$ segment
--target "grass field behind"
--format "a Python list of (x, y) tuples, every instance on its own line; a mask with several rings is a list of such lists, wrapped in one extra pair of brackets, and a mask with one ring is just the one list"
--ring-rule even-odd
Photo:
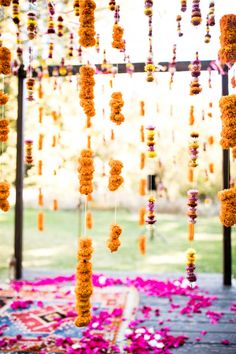
[[(110, 271), (131, 271), (143, 273), (174, 272), (185, 272), (185, 252), (188, 247), (194, 247), (198, 253), (197, 266), (197, 272), (222, 272), (222, 229), (217, 217), (199, 217), (196, 229), (196, 240), (191, 245), (187, 240), (187, 217), (179, 215), (158, 214), (157, 235), (153, 241), (147, 240), (147, 256), (141, 256), (138, 250), (138, 235), (145, 230), (137, 224), (137, 216), (125, 210), (119, 210), (117, 222), (123, 227), (123, 233), (121, 237), (122, 245), (117, 253), (111, 254), (106, 245), (110, 225), (113, 221), (114, 215), (113, 211), (93, 211), (94, 228), (87, 233), (93, 238), (95, 251), (93, 258), (94, 267), (95, 271), (105, 270)], [(50, 270), (57, 271), (67, 270), (73, 272), (75, 268), (79, 222), (78, 211), (45, 211), (45, 230), (41, 233), (37, 231), (37, 210), (25, 210), (24, 217), (24, 267), (32, 270), (37, 269), (47, 270), (50, 276)], [(6, 276), (9, 259), (13, 252), (14, 224), (14, 213), (12, 211), (6, 214), (0, 214), (0, 277)], [(233, 245), (233, 272), (236, 277), (236, 235), (235, 230), (232, 235)], [(82, 223), (84, 219), (82, 214)]]

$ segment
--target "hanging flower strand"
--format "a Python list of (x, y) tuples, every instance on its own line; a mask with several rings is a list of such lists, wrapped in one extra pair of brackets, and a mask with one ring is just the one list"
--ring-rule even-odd
[(147, 156), (150, 158), (155, 158), (157, 155), (155, 147), (156, 143), (156, 138), (155, 140), (156, 134), (156, 127), (152, 125), (148, 125), (150, 126), (146, 127), (147, 133), (147, 148), (148, 146)]
[(94, 77), (95, 71), (90, 65), (85, 65), (87, 66), (82, 66), (80, 69), (80, 95), (79, 93), (80, 99), (80, 104), (84, 111), (84, 112), (89, 120), (90, 120), (90, 118), (94, 117), (96, 113), (95, 111), (94, 100), (94, 91), (95, 81)]
[(234, 64), (236, 61), (236, 45), (235, 41), (236, 35), (236, 15), (234, 14), (230, 14), (228, 15), (224, 15), (220, 20), (220, 28), (221, 32), (220, 41), (221, 47), (219, 51), (219, 57), (222, 64)]
[(179, 37), (182, 37), (183, 35), (183, 33), (181, 29), (181, 25), (182, 17), (181, 15), (177, 15), (176, 19), (177, 23), (177, 32)]
[(191, 284), (196, 282), (197, 280), (197, 278), (195, 274), (195, 267), (196, 255), (196, 251), (193, 249), (188, 249), (186, 253), (187, 260), (186, 267), (187, 279)]
[(187, 10), (187, 0), (181, 0), (181, 11), (184, 12)]
[(113, 32), (112, 37), (113, 39), (112, 43), (112, 47), (116, 49), (123, 50), (125, 49), (125, 43), (123, 37), (124, 29), (119, 25), (120, 17), (120, 7), (118, 6), (116, 6), (114, 18), (115, 18), (115, 22), (113, 28)]
[(36, 37), (37, 33), (38, 26), (37, 19), (37, 15), (32, 5), (36, 3), (36, 0), (29, 0), (29, 10), (27, 14), (27, 26), (28, 36), (29, 40), (33, 40)]
[(122, 97), (122, 93), (120, 92), (113, 92), (111, 96), (110, 105), (111, 109), (110, 120), (114, 123), (118, 125), (122, 124), (125, 120), (125, 118), (123, 114), (121, 112), (122, 108), (124, 105), (124, 101)]
[(191, 138), (190, 142), (189, 143), (189, 162), (188, 166), (189, 166), (188, 176), (189, 182), (193, 182), (194, 180), (194, 170), (198, 165), (199, 146), (199, 134), (196, 132), (192, 132), (190, 136)]
[(200, 0), (193, 0), (192, 5), (192, 6), (191, 23), (195, 26), (197, 26), (201, 24), (202, 20), (200, 6), (199, 6), (200, 4)]
[(194, 239), (194, 235), (195, 229), (194, 231), (194, 226), (196, 222), (197, 216), (198, 195), (198, 190), (194, 190), (192, 189), (187, 192), (188, 198), (188, 210), (187, 214), (189, 219), (188, 218), (189, 228), (188, 237), (189, 241), (195, 240)]
[(96, 3), (92, 0), (80, 0), (79, 3), (79, 15), (80, 13), (79, 19), (80, 23), (79, 32), (79, 42), (82, 47), (91, 47), (95, 46), (96, 41), (95, 38), (96, 33), (95, 30), (95, 15)]
[(198, 57), (198, 52), (196, 52), (196, 59), (191, 63), (190, 67), (192, 79), (190, 85), (190, 95), (195, 95), (199, 94), (202, 90), (201, 86), (199, 82), (199, 77), (201, 74), (201, 63)]
[(154, 73), (156, 69), (156, 68), (153, 62), (153, 56), (152, 43), (153, 31), (152, 24), (152, 20), (153, 8), (152, 10), (153, 2), (151, 1), (146, 1), (145, 4), (145, 13), (148, 17), (148, 23), (149, 29), (148, 33), (149, 43), (149, 53), (147, 61), (144, 69), (147, 74), (146, 81), (149, 82), (153, 82), (154, 80)]
[(172, 61), (173, 62), (169, 63), (169, 67), (168, 70), (170, 74), (169, 89), (173, 88), (172, 87), (173, 82), (174, 78), (174, 75), (176, 71), (176, 44), (174, 44), (173, 47), (173, 54)]

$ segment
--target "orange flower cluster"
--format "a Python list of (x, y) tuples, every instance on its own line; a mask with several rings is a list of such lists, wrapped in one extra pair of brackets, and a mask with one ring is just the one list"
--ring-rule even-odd
[(44, 134), (39, 134), (38, 141), (38, 150), (42, 150), (43, 148)]
[(5, 47), (0, 47), (0, 74), (9, 75), (11, 72), (11, 53), (9, 49)]
[(11, 0), (0, 0), (0, 6), (2, 6), (9, 7), (11, 4)]
[(33, 162), (33, 156), (32, 152), (33, 148), (33, 141), (31, 140), (27, 140), (25, 141), (26, 149), (25, 160), (26, 164), (27, 164), (31, 165)]
[(56, 211), (59, 209), (58, 202), (57, 198), (56, 200), (55, 198), (53, 201), (53, 210)]
[(232, 147), (232, 156), (235, 161), (236, 157), (236, 145), (233, 149)]
[(79, 3), (79, 19), (80, 23), (79, 32), (79, 42), (82, 47), (92, 47), (94, 46), (96, 42), (95, 37), (96, 34), (95, 29), (95, 15), (96, 3), (92, 0), (80, 0)]
[(91, 307), (90, 298), (93, 292), (92, 277), (92, 264), (90, 261), (92, 256), (93, 250), (92, 243), (92, 239), (88, 237), (82, 237), (79, 241), (78, 253), (77, 257), (78, 261), (76, 269), (76, 285), (75, 289), (76, 299), (76, 310), (78, 314), (74, 324), (78, 327), (84, 327), (88, 325), (91, 320), (91, 311), (90, 313)]
[(79, 167), (78, 167), (80, 186), (80, 193), (86, 195), (91, 194), (93, 191), (93, 176), (94, 170), (93, 155), (93, 151), (90, 149), (85, 149), (81, 151), (81, 152), (79, 160)]
[(109, 163), (110, 168), (111, 166), (110, 172), (109, 183), (108, 187), (111, 192), (115, 191), (121, 186), (124, 181), (124, 178), (120, 175), (123, 167), (123, 163), (121, 161), (117, 160), (111, 160)]
[(228, 189), (226, 189), (219, 192), (218, 193), (218, 198), (221, 202), (220, 216), (220, 220), (223, 225), (227, 227), (230, 227), (236, 224), (236, 187)]
[(38, 201), (38, 205), (42, 207), (44, 203), (43, 198), (43, 196), (41, 188), (39, 188)]
[(10, 205), (7, 199), (9, 199), (8, 198), (10, 194), (10, 187), (9, 183), (5, 182), (0, 182), (0, 209), (5, 212), (6, 212), (10, 209)]
[(141, 179), (140, 182), (139, 188), (139, 192), (140, 196), (145, 196), (146, 194), (146, 179)]
[(1, 105), (6, 105), (7, 101), (8, 103), (9, 97), (9, 96), (2, 91), (0, 91), (0, 105), (3, 106)]
[(221, 134), (222, 138), (220, 142), (221, 145), (223, 149), (227, 149), (232, 148), (236, 145), (236, 94), (231, 94), (233, 95), (225, 96), (221, 97), (219, 104), (221, 110), (222, 128)]
[(125, 43), (123, 39), (123, 37), (124, 29), (117, 23), (115, 23), (113, 27), (113, 32), (112, 36), (113, 40), (112, 43), (112, 47), (116, 49), (123, 50), (125, 47)]
[(194, 106), (191, 105), (190, 107), (189, 118), (189, 124), (190, 126), (194, 125), (195, 120), (194, 111)]
[(94, 97), (94, 89), (95, 81), (94, 77), (95, 71), (90, 65), (85, 65), (87, 66), (82, 66), (80, 69), (80, 96), (79, 94), (80, 100), (80, 104), (84, 111), (88, 119), (89, 119), (94, 116), (95, 116)]
[(9, 120), (5, 119), (1, 119), (0, 122), (0, 142), (6, 142), (8, 139), (8, 135), (10, 130), (9, 127)]
[(214, 173), (215, 169), (214, 163), (209, 163), (209, 171), (210, 173)]
[(225, 15), (221, 18), (220, 23), (220, 27), (221, 33), (220, 40), (221, 48), (219, 51), (219, 56), (221, 63), (226, 64), (226, 63), (230, 63), (232, 64), (236, 62), (236, 15), (234, 14), (228, 14), (230, 15)]
[(107, 242), (107, 246), (110, 250), (112, 252), (116, 252), (120, 246), (121, 244), (119, 238), (122, 233), (122, 229), (118, 224), (115, 224), (111, 225), (109, 238)]
[(38, 214), (37, 221), (37, 225), (38, 231), (43, 231), (44, 229), (44, 213), (40, 211)]
[(145, 142), (145, 138), (144, 127), (145, 126), (141, 125), (140, 130), (140, 136), (141, 142)]
[(40, 160), (38, 162), (38, 174), (40, 177), (43, 173), (43, 162), (44, 161)]
[(145, 116), (145, 102), (144, 101), (140, 101), (140, 116)]
[(43, 118), (43, 107), (39, 107), (38, 111), (39, 115), (38, 117), (39, 119), (39, 123), (42, 124)]
[(111, 0), (109, 3), (109, 8), (111, 11), (115, 11), (116, 5), (116, 1), (115, 0)]
[(141, 153), (140, 158), (140, 169), (144, 169), (145, 165), (145, 153)]
[(110, 120), (118, 125), (119, 125), (124, 122), (125, 118), (123, 114), (121, 112), (122, 108), (124, 105), (124, 101), (122, 97), (122, 93), (120, 92), (114, 92), (113, 94), (112, 92), (110, 103), (111, 111)]
[(145, 219), (146, 209), (144, 208), (140, 208), (139, 211), (139, 224), (140, 226), (145, 224)]
[(209, 136), (208, 139), (208, 143), (209, 145), (213, 145), (214, 143), (214, 136)]
[(139, 248), (140, 254), (144, 256), (146, 253), (146, 236), (144, 235), (140, 235), (138, 240), (139, 246)]
[(88, 229), (92, 229), (93, 227), (93, 220), (92, 213), (89, 211), (87, 211), (86, 216), (86, 226)]

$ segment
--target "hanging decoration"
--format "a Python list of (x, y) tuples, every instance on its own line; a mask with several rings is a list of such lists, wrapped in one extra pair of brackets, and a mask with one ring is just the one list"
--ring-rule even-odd
[(145, 138), (144, 127), (145, 126), (141, 125), (140, 130), (140, 138), (141, 142), (145, 142)]
[(94, 77), (95, 71), (90, 65), (85, 65), (87, 66), (82, 66), (80, 69), (80, 95), (79, 93), (80, 100), (80, 104), (84, 111), (90, 124), (87, 124), (87, 126), (92, 124), (91, 123), (90, 119), (95, 116), (96, 112), (95, 113), (94, 96), (94, 91), (95, 81)]
[(7, 75), (9, 75), (11, 72), (11, 54), (10, 50), (6, 47), (0, 47), (0, 74)]
[(43, 207), (44, 203), (43, 193), (42, 192), (42, 188), (39, 188), (38, 195), (38, 205), (39, 207)]
[(98, 33), (96, 36), (96, 44), (95, 45), (97, 54), (98, 53), (100, 53), (100, 36)]
[(201, 24), (202, 20), (200, 6), (200, 0), (193, 0), (192, 5), (192, 6), (191, 23), (195, 26), (197, 26)]
[(141, 153), (140, 156), (140, 169), (143, 170), (145, 166), (145, 153)]
[(189, 228), (188, 237), (189, 241), (190, 241), (194, 240), (194, 234), (195, 230), (194, 226), (196, 222), (197, 216), (198, 195), (198, 190), (194, 189), (192, 189), (187, 192), (188, 200), (188, 213), (187, 211)]
[(80, 238), (78, 248), (78, 253), (77, 257), (78, 261), (76, 269), (76, 285), (75, 289), (76, 299), (76, 310), (78, 315), (75, 321), (75, 325), (78, 327), (84, 327), (88, 325), (92, 318), (91, 313), (91, 306), (90, 299), (93, 292), (92, 275), (92, 266), (91, 259), (93, 251), (92, 243), (92, 239), (84, 236)]
[(210, 26), (214, 26), (215, 24), (215, 5), (214, 1), (210, 1), (209, 4), (208, 20), (209, 27)]
[(114, 17), (115, 18), (115, 22), (113, 26), (113, 32), (112, 37), (113, 39), (112, 43), (112, 47), (116, 49), (123, 50), (125, 49), (125, 43), (123, 37), (124, 29), (119, 25), (120, 17), (120, 7), (116, 5)]
[(96, 41), (95, 38), (96, 33), (95, 30), (95, 15), (96, 3), (92, 0), (80, 0), (79, 3), (79, 19), (80, 23), (79, 32), (79, 42), (82, 47), (91, 47), (95, 46)]
[(236, 145), (233, 149), (232, 147), (232, 154), (233, 160), (236, 160)]
[(210, 43), (211, 38), (209, 24), (209, 16), (207, 16), (206, 21), (206, 32), (204, 42), (206, 43)]
[(86, 225), (87, 229), (91, 230), (93, 227), (93, 219), (91, 211), (87, 211), (86, 216)]
[(10, 130), (9, 125), (9, 120), (7, 119), (1, 118), (0, 121), (0, 142), (5, 143), (6, 143), (8, 139), (8, 135)]
[(80, 0), (74, 0), (74, 6), (73, 4), (75, 16), (79, 16), (80, 14)]
[(181, 29), (181, 25), (182, 17), (181, 15), (177, 15), (176, 19), (177, 25), (177, 32), (179, 37), (182, 37), (183, 35), (183, 33)]
[(81, 152), (79, 160), (79, 168), (78, 166), (79, 178), (80, 186), (79, 190), (81, 194), (87, 195), (92, 193), (93, 191), (93, 176), (94, 170), (93, 155), (93, 151), (89, 149), (85, 149), (81, 151)]
[(187, 10), (187, 0), (181, 0), (181, 11), (184, 12)]
[(0, 0), (0, 6), (7, 7), (9, 7), (11, 4), (11, 0)]
[(25, 153), (25, 163), (28, 165), (32, 165), (33, 163), (33, 140), (26, 140), (25, 143), (26, 148)]
[(221, 48), (219, 51), (219, 58), (222, 64), (232, 64), (236, 62), (236, 40), (235, 42), (236, 34), (236, 15), (234, 14), (228, 14), (230, 15), (225, 15), (221, 18), (220, 23), (220, 27), (221, 33), (220, 40)]
[(147, 206), (146, 220), (145, 221), (147, 225), (151, 230), (155, 224), (157, 220), (156, 217), (156, 212), (155, 214), (156, 208), (156, 200), (155, 196), (151, 195), (148, 199)]
[(186, 253), (187, 262), (186, 265), (186, 277), (187, 279), (191, 284), (196, 282), (197, 280), (197, 276), (196, 278), (195, 271), (196, 251), (193, 249), (188, 249)]
[(14, 23), (18, 26), (19, 26), (20, 22), (20, 15), (19, 4), (19, 0), (13, 0), (12, 3), (12, 18)]
[(194, 170), (198, 165), (199, 146), (199, 134), (196, 132), (192, 132), (190, 136), (191, 138), (190, 142), (189, 143), (189, 165), (188, 163), (189, 169), (189, 182), (193, 182), (194, 178)]
[(190, 67), (192, 79), (190, 85), (190, 95), (195, 95), (199, 94), (202, 90), (201, 86), (199, 82), (199, 77), (201, 74), (201, 63), (198, 57), (198, 52), (196, 52), (196, 59), (191, 63)]
[(144, 208), (140, 208), (139, 211), (139, 224), (140, 226), (145, 225), (145, 219), (146, 209)]
[(33, 40), (37, 35), (37, 25), (38, 27), (37, 19), (37, 15), (32, 5), (35, 4), (36, 0), (29, 0), (29, 10), (27, 14), (27, 24), (28, 38), (29, 40)]
[(58, 16), (57, 21), (57, 35), (58, 37), (62, 37), (64, 33), (64, 28), (63, 21), (64, 21), (62, 16)]
[(115, 0), (111, 0), (109, 3), (109, 8), (111, 11), (115, 11), (116, 7), (116, 1)]
[(152, 125), (150, 125), (146, 127), (147, 133), (147, 139), (146, 141), (148, 149), (147, 154), (148, 158), (155, 158), (157, 155), (155, 149), (156, 142), (155, 139), (156, 131), (156, 127)]
[(209, 171), (212, 175), (214, 173), (215, 169), (214, 163), (209, 163)]
[(107, 246), (110, 250), (112, 252), (116, 252), (120, 246), (121, 244), (120, 240), (119, 239), (122, 233), (122, 228), (117, 224), (113, 224), (115, 225), (111, 225), (110, 229), (110, 233), (109, 238), (107, 242)]
[(194, 110), (194, 106), (192, 105), (190, 106), (189, 119), (189, 125), (192, 126), (194, 125), (195, 121)]
[(41, 176), (43, 175), (43, 162), (44, 161), (40, 160), (38, 162), (38, 175)]
[(1, 210), (5, 212), (9, 211), (10, 207), (9, 200), (8, 202), (8, 198), (10, 195), (10, 187), (9, 183), (5, 182), (0, 182), (0, 210)]
[(221, 190), (223, 191), (218, 192), (218, 199), (219, 199), (221, 203), (220, 212), (220, 220), (222, 224), (226, 227), (230, 227), (236, 224), (236, 187), (232, 187), (234, 188), (227, 189)]
[(38, 231), (42, 232), (44, 229), (44, 214), (41, 210), (39, 213), (38, 211), (37, 220), (37, 225)]
[(146, 235), (140, 235), (138, 241), (140, 254), (143, 256), (146, 254)]
[(172, 60), (169, 64), (169, 66), (168, 70), (170, 74), (169, 89), (173, 88), (172, 87), (174, 76), (174, 75), (176, 71), (176, 44), (174, 44), (173, 47), (173, 55)]
[(140, 197), (141, 196), (145, 196), (146, 194), (146, 186), (147, 182), (146, 184), (146, 179), (140, 179), (139, 190)]
[(221, 111), (222, 126), (221, 135), (222, 139), (221, 139), (220, 143), (223, 149), (227, 149), (232, 148), (236, 145), (236, 94), (231, 94), (233, 95), (224, 96), (220, 98), (219, 104)]
[(125, 118), (123, 114), (121, 112), (122, 108), (124, 105), (124, 101), (122, 97), (122, 93), (120, 92), (113, 92), (111, 96), (110, 105), (111, 109), (110, 120), (114, 123), (118, 125), (122, 124), (124, 122)]
[(74, 38), (73, 33), (70, 33), (70, 37), (69, 46), (68, 55), (70, 59), (71, 57), (72, 59), (74, 50), (73, 46), (73, 42)]
[(114, 192), (115, 191), (123, 184), (124, 180), (124, 179), (121, 175), (122, 167), (123, 169), (123, 164), (121, 161), (117, 160), (111, 160), (109, 163), (110, 168), (111, 166), (110, 172), (109, 183), (108, 187), (110, 191)]
[(144, 101), (140, 101), (140, 115), (141, 117), (145, 116), (145, 102)]

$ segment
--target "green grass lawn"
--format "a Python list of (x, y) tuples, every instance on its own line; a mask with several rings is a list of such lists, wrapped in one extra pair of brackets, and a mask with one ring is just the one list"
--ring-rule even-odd
[[(222, 229), (217, 217), (199, 217), (196, 229), (196, 239), (191, 245), (187, 240), (187, 220), (186, 216), (158, 214), (157, 237), (152, 241), (148, 239), (146, 256), (141, 256), (138, 250), (137, 238), (142, 231), (138, 225), (135, 215), (125, 210), (119, 210), (117, 222), (123, 227), (123, 233), (121, 239), (122, 245), (117, 253), (111, 254), (106, 247), (106, 242), (109, 232), (109, 226), (113, 221), (114, 213), (110, 211), (93, 211), (94, 229), (88, 232), (93, 237), (95, 252), (93, 258), (94, 270), (149, 272), (185, 272), (185, 252), (188, 247), (194, 247), (198, 253), (197, 266), (197, 272), (222, 272)], [(26, 210), (24, 217), (24, 266), (31, 269), (35, 268), (39, 269), (68, 270), (73, 272), (75, 268), (79, 219), (77, 211), (61, 211), (55, 212), (47, 211), (45, 217), (45, 231), (40, 233), (36, 227), (36, 220), (37, 210)], [(14, 222), (14, 213), (12, 211), (6, 214), (0, 214), (0, 273), (1, 277), (6, 274), (9, 258), (13, 252)], [(236, 234), (234, 230), (232, 237), (233, 243), (233, 272), (236, 277)]]

